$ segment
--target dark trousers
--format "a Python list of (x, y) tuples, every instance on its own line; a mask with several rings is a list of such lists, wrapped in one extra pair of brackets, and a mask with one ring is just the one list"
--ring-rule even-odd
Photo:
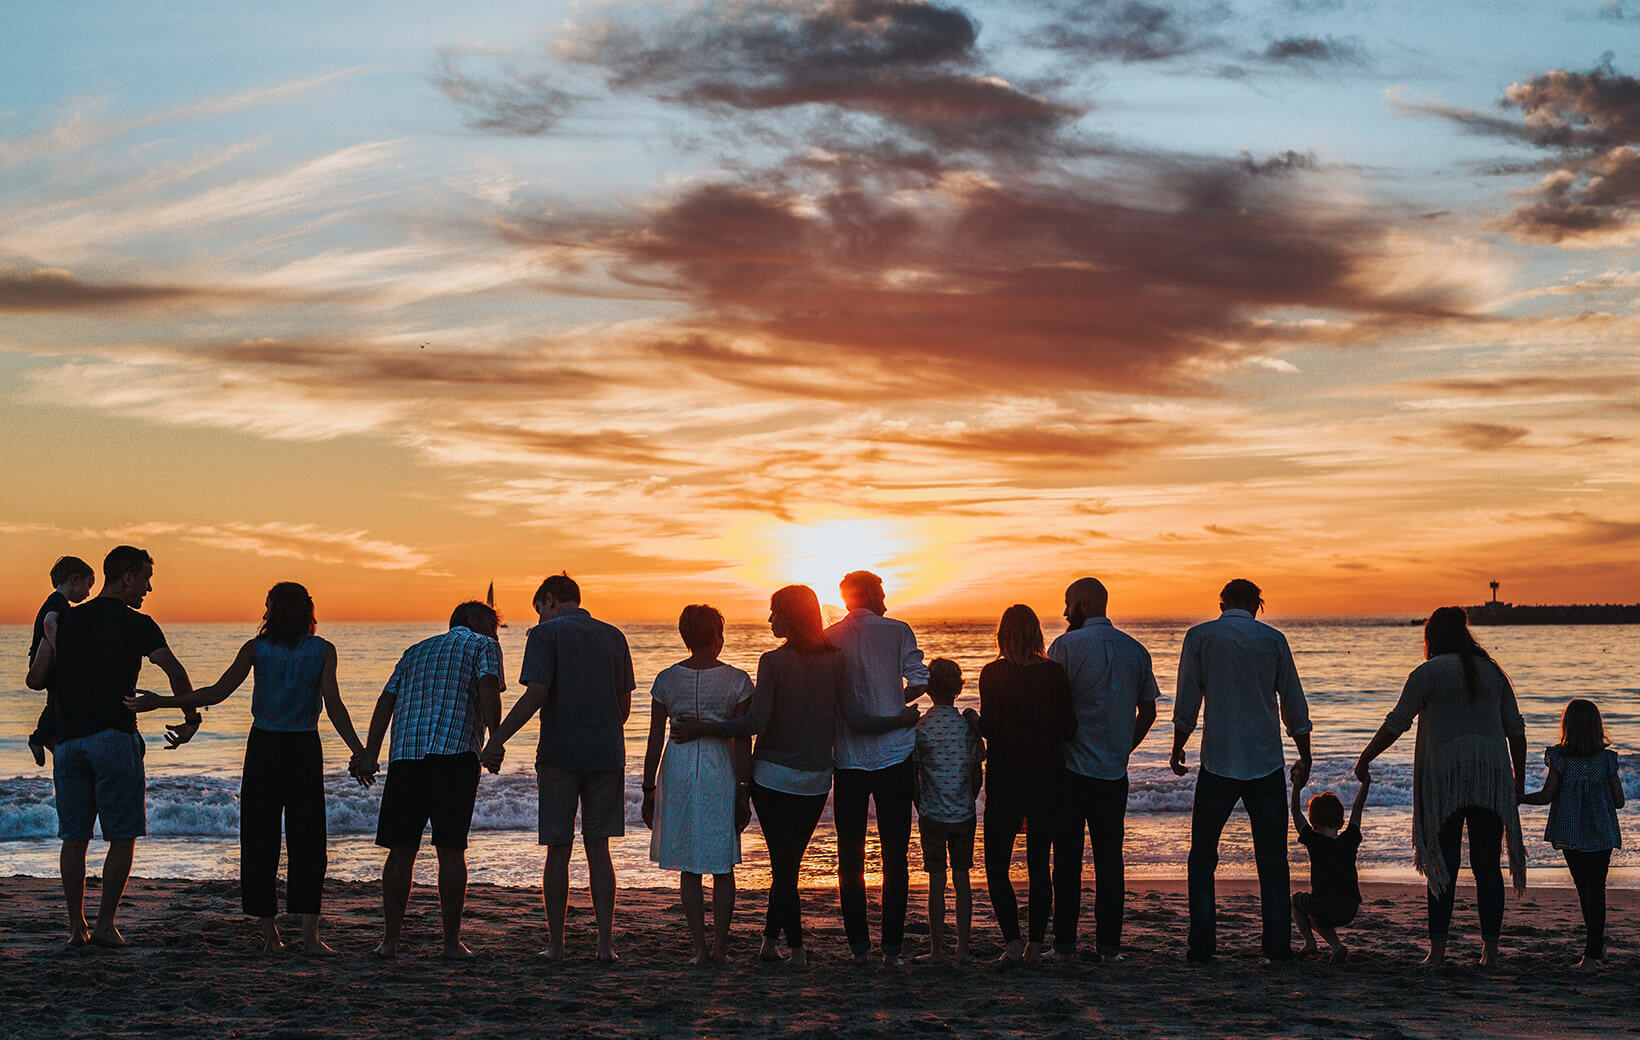
[(1478, 911), (1483, 941), (1496, 941), (1500, 935), (1504, 908), (1504, 884), (1500, 865), (1503, 825), (1497, 814), (1485, 809), (1471, 807), (1458, 811), (1444, 823), (1438, 836), (1450, 883), (1441, 896), (1427, 895), (1429, 933), (1432, 939), (1447, 939), (1454, 904), (1457, 876), (1460, 866), (1463, 829), (1467, 820), (1470, 850), (1470, 866), (1476, 883)]
[(243, 912), (254, 917), (274, 917), (278, 914), (277, 881), (282, 819), (288, 863), (287, 911), (299, 914), (319, 914), (327, 864), (325, 802), (321, 740), (317, 732), (287, 733), (252, 728), (247, 741), (241, 792), (241, 879)]
[(771, 876), (764, 936), (772, 940), (784, 932), (789, 947), (794, 950), (803, 948), (799, 878), (801, 864), (826, 802), (827, 794), (807, 796), (773, 790), (753, 783), (751, 797), (769, 853)]
[(1006, 941), (1015, 942), (1020, 939), (1017, 899), (1010, 875), (1010, 868), (1015, 840), (1022, 829), (1026, 829), (1026, 851), (1028, 878), (1028, 924), (1030, 941), (1039, 943), (1044, 939), (1052, 913), (1054, 894), (1052, 874), (1053, 845), (1057, 829), (1062, 826), (1060, 805), (1054, 804), (1023, 805), (1014, 799), (988, 789), (984, 822), (984, 857), (988, 892), (999, 927)]
[(836, 769), (834, 777), (834, 817), (838, 846), (838, 886), (846, 934), (853, 953), (860, 954), (870, 951), (865, 880), (865, 848), (868, 817), (868, 800), (874, 802), (883, 873), (881, 944), (884, 955), (898, 955), (902, 946), (909, 889), (908, 847), (911, 834), (914, 766), (909, 760), (881, 770)]
[(1120, 948), (1125, 896), (1125, 875), (1123, 848), (1129, 781), (1126, 776), (1115, 780), (1095, 779), (1068, 771), (1066, 791), (1067, 817), (1064, 830), (1055, 840), (1053, 862), (1055, 898), (1054, 947), (1061, 952), (1074, 951), (1081, 907), (1085, 827), (1094, 862), (1096, 889), (1094, 909), (1097, 947), (1101, 953), (1116, 953)]
[(1568, 849), (1562, 851), (1578, 892), (1586, 929), (1585, 958), (1604, 959), (1605, 943), (1604, 939), (1606, 908), (1605, 886), (1612, 850), (1582, 852)]
[(1275, 961), (1292, 958), (1290, 884), (1287, 854), (1287, 787), (1283, 769), (1249, 781), (1216, 775), (1202, 768), (1198, 773), (1194, 794), (1191, 846), (1188, 858), (1189, 934), (1187, 956), (1194, 961), (1212, 958), (1216, 944), (1216, 911), (1215, 872), (1219, 861), (1218, 846), (1222, 832), (1237, 802), (1242, 802), (1249, 819), (1260, 886), (1263, 955)]

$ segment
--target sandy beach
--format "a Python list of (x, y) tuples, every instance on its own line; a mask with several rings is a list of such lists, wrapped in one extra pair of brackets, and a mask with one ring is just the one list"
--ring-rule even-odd
[[(378, 887), (363, 882), (329, 886), (325, 935), (340, 955), (327, 960), (258, 954), (232, 882), (134, 879), (120, 921), (132, 947), (124, 951), (72, 950), (65, 945), (58, 885), (47, 879), (13, 877), (0, 884), (0, 1001), (14, 1010), (1, 1032), (17, 1037), (229, 1037), (289, 1040), (343, 1037), (724, 1036), (860, 1037), (887, 1034), (974, 1037), (1363, 1037), (1378, 1038), (1640, 1036), (1640, 976), (1634, 935), (1640, 892), (1610, 892), (1610, 964), (1594, 973), (1575, 970), (1579, 916), (1573, 892), (1544, 888), (1508, 905), (1502, 968), (1486, 973), (1469, 966), (1478, 950), (1470, 891), (1461, 889), (1451, 952), (1456, 966), (1430, 973), (1415, 966), (1423, 951), (1423, 898), (1417, 886), (1366, 883), (1358, 925), (1344, 933), (1355, 954), (1345, 967), (1308, 959), (1275, 969), (1257, 957), (1257, 901), (1250, 882), (1220, 882), (1220, 958), (1208, 967), (1182, 965), (1186, 909), (1182, 882), (1146, 882), (1129, 890), (1125, 959), (1118, 963), (1075, 962), (1005, 969), (988, 963), (1001, 949), (983, 888), (976, 888), (975, 965), (860, 967), (850, 964), (832, 891), (806, 892), (806, 913), (819, 963), (806, 972), (754, 960), (763, 903), (761, 891), (741, 894), (734, 964), (704, 969), (687, 966), (688, 935), (673, 891), (624, 890), (617, 910), (618, 965), (593, 961), (590, 908), (584, 892), (571, 896), (569, 961), (554, 970), (532, 957), (545, 944), (537, 891), (476, 884), (469, 893), (466, 938), (480, 959), (458, 966), (438, 960), (436, 895), (417, 887), (406, 928), (408, 948), (398, 962), (382, 963), (368, 953), (379, 933)], [(914, 892), (907, 953), (926, 952), (925, 900)]]

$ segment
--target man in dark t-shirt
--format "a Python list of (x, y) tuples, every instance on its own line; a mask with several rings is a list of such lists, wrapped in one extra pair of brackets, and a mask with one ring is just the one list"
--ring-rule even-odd
[[(114, 917), (130, 871), (135, 840), (146, 833), (144, 745), (127, 699), (133, 696), (144, 657), (165, 670), (174, 694), (187, 695), (192, 688), (185, 670), (171, 653), (156, 622), (137, 610), (152, 587), (153, 561), (147, 551), (119, 545), (104, 559), (104, 587), (99, 597), (44, 621), (44, 630), (29, 670), (28, 685), (38, 690), (50, 683), (56, 742), (53, 780), (62, 847), (61, 870), (71, 929), (71, 945), (125, 946)], [(93, 926), (84, 917), (85, 858), (94, 822), (99, 822), (108, 845), (99, 911)], [(170, 727), (166, 738), (173, 747), (191, 738), (199, 723), (198, 711), (189, 708), (182, 725)]]
[[(47, 620), (66, 613), (72, 605), (82, 602), (88, 595), (95, 581), (94, 571), (85, 561), (73, 556), (65, 556), (58, 559), (51, 569), (50, 578), (54, 590), (38, 611), (34, 623), (29, 652), (29, 660), (32, 664), (39, 646), (44, 639)], [(28, 746), (37, 766), (45, 765), (45, 751), (55, 746), (56, 741), (51, 686), (48, 675), (46, 686), (46, 700), (35, 729), (28, 739)]]

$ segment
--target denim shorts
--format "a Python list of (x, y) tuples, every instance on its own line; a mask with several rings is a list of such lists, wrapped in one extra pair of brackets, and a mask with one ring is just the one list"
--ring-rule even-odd
[(59, 741), (54, 753), (54, 783), (59, 838), (66, 841), (89, 841), (93, 835), (93, 822), (100, 820), (103, 839), (109, 841), (131, 839), (146, 835), (145, 771), (144, 766), (145, 743), (140, 734), (110, 729), (82, 737)]

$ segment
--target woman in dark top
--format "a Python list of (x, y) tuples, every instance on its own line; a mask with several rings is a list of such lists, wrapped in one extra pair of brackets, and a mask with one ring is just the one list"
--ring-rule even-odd
[(681, 716), (672, 722), (672, 739), (685, 742), (699, 736), (732, 737), (756, 735), (750, 796), (770, 855), (771, 880), (764, 936), (759, 956), (767, 962), (781, 959), (775, 943), (784, 931), (794, 966), (806, 967), (798, 885), (802, 861), (827, 800), (832, 779), (835, 720), (840, 711), (854, 728), (873, 733), (915, 724), (919, 713), (912, 707), (888, 718), (865, 717), (858, 708), (846, 658), (827, 638), (817, 595), (805, 585), (784, 586), (771, 597), (769, 623), (773, 634), (785, 642), (760, 658), (752, 702), (746, 715), (724, 722), (712, 723)]
[(326, 956), (334, 952), (317, 936), (322, 890), (327, 864), (327, 838), (322, 747), (317, 726), (321, 705), (350, 751), (357, 754), (362, 747), (338, 690), (335, 646), (317, 636), (313, 599), (301, 584), (281, 581), (268, 592), (263, 622), (256, 637), (246, 642), (219, 680), (186, 696), (163, 698), (147, 693), (133, 700), (139, 711), (158, 705), (207, 706), (223, 702), (254, 672), (252, 727), (248, 735), (241, 790), (241, 872), (243, 912), (260, 920), (264, 952), (276, 953), (286, 948), (276, 927), (278, 865), (282, 828), (288, 863), (287, 911), (301, 915), (304, 953)]
[[(988, 743), (984, 832), (986, 878), (992, 904), (1006, 943), (1003, 961), (1038, 960), (1052, 909), (1051, 850), (1064, 781), (1064, 746), (1076, 728), (1068, 678), (1062, 666), (1046, 658), (1040, 621), (1028, 605), (1013, 605), (1003, 614), (997, 636), (1000, 657), (983, 668), (979, 681), (981, 733)], [(1029, 887), (1029, 943), (1021, 950), (1017, 902), (1009, 873), (1014, 843), (1023, 826), (1025, 830)]]

